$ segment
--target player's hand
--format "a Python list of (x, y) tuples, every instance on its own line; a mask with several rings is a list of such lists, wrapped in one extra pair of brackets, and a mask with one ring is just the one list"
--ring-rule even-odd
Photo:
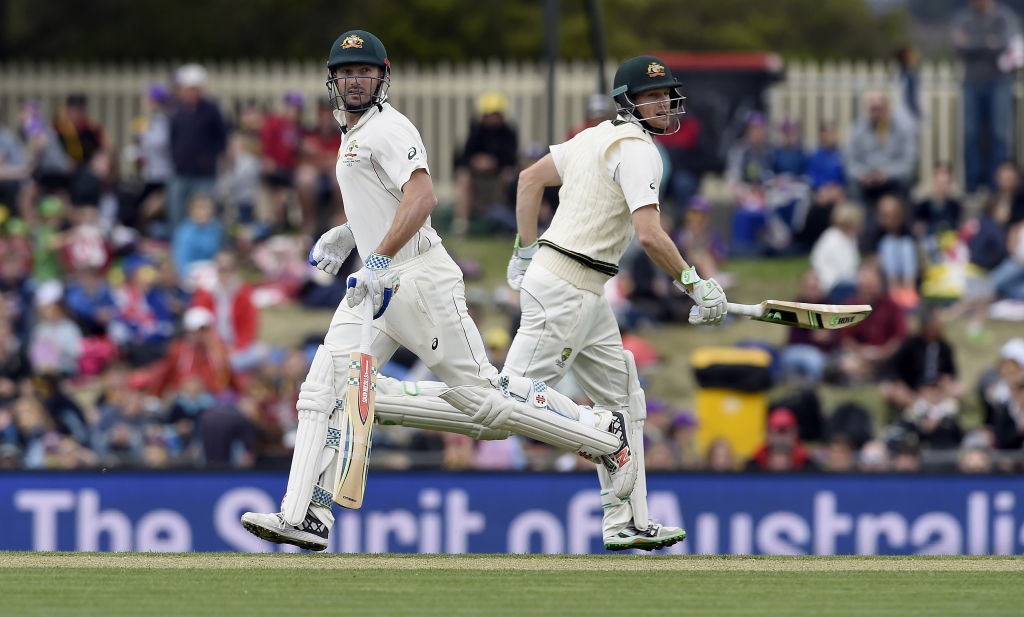
[(377, 319), (383, 315), (394, 295), (399, 290), (400, 276), (398, 272), (390, 269), (391, 258), (371, 252), (364, 267), (348, 278), (346, 298), (349, 307), (354, 307), (362, 303), (368, 293), (373, 304), (374, 312), (373, 318)]
[(536, 241), (528, 247), (519, 247), (519, 235), (517, 234), (512, 257), (508, 265), (507, 272), (507, 281), (510, 287), (515, 291), (520, 291), (523, 278), (534, 256), (539, 248), (539, 244)]
[(703, 325), (716, 326), (721, 324), (727, 312), (727, 302), (725, 292), (719, 283), (713, 279), (704, 280), (698, 279), (692, 283), (693, 291), (688, 293), (696, 305), (689, 317), (689, 322), (694, 325)]
[(353, 233), (349, 224), (345, 223), (326, 232), (316, 241), (309, 254), (309, 263), (314, 266), (332, 275), (336, 275), (356, 245)]

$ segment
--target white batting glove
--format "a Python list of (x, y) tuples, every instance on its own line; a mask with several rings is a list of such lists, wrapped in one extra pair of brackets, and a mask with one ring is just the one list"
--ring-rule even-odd
[(719, 283), (713, 279), (703, 280), (698, 277), (694, 268), (682, 272), (682, 283), (692, 285), (693, 291), (688, 293), (696, 304), (689, 317), (689, 322), (694, 325), (716, 326), (721, 324), (727, 312), (727, 302), (725, 292)]
[(507, 281), (510, 287), (515, 291), (520, 291), (523, 278), (534, 256), (539, 249), (539, 245), (537, 241), (527, 247), (520, 247), (519, 242), (519, 235), (517, 234), (514, 246), (514, 251), (507, 268)]
[(349, 224), (345, 223), (326, 232), (319, 238), (310, 251), (308, 259), (310, 264), (332, 275), (336, 275), (341, 267), (355, 247), (354, 235)]
[(374, 312), (373, 319), (377, 319), (383, 315), (394, 294), (399, 290), (400, 276), (398, 272), (389, 269), (392, 258), (387, 256), (371, 253), (367, 259), (364, 267), (348, 278), (346, 297), (349, 307), (360, 305), (369, 292), (373, 304)]

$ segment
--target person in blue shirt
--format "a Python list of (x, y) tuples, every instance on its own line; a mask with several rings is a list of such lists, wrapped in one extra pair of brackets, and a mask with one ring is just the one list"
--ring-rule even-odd
[(188, 277), (191, 266), (197, 262), (210, 260), (221, 250), (223, 239), (223, 232), (220, 222), (214, 218), (214, 204), (207, 194), (197, 194), (191, 200), (189, 206), (189, 216), (174, 232), (172, 244), (172, 253), (176, 269), (183, 279)]
[(72, 318), (76, 321), (83, 332), (83, 336), (97, 336), (105, 334), (107, 325), (117, 314), (118, 309), (110, 286), (99, 270), (91, 268), (81, 270), (78, 274), (77, 280), (69, 285), (65, 294), (65, 302)]
[(799, 178), (805, 174), (807, 157), (801, 145), (798, 125), (787, 117), (780, 125), (780, 133), (783, 143), (774, 150), (774, 174), (779, 175), (788, 175)]
[(825, 186), (832, 185), (842, 188), (846, 183), (843, 154), (839, 146), (838, 135), (835, 125), (831, 123), (826, 122), (821, 125), (819, 133), (819, 147), (808, 156), (806, 163), (806, 172), (810, 180), (812, 188), (816, 193)]

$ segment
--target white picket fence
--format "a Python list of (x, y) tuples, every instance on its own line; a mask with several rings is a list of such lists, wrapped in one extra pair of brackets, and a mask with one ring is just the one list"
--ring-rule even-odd
[[(546, 78), (543, 64), (492, 61), (459, 66), (397, 66), (393, 72), (392, 102), (420, 128), (431, 158), (433, 174), (442, 200), (451, 196), (454, 155), (465, 139), (479, 94), (488, 90), (502, 90), (510, 99), (509, 115), (518, 126), (521, 145), (547, 141)], [(27, 99), (39, 99), (48, 118), (69, 92), (83, 92), (89, 97), (89, 111), (104, 124), (119, 148), (131, 141), (131, 120), (143, 112), (143, 91), (152, 82), (167, 82), (176, 63), (119, 64), (74, 66), (43, 63), (0, 63), (0, 122), (14, 126), (20, 104)], [(879, 63), (790, 63), (786, 80), (773, 87), (768, 96), (773, 122), (788, 116), (802, 123), (806, 146), (815, 146), (820, 120), (836, 120), (844, 134), (860, 112), (864, 91), (892, 86), (895, 67)], [(325, 70), (321, 62), (208, 62), (210, 93), (232, 117), (247, 100), (257, 100), (274, 109), (286, 90), (300, 90), (311, 100), (325, 96)], [(945, 63), (928, 63), (921, 70), (921, 92), (927, 113), (921, 131), (921, 172), (924, 179), (937, 161), (951, 161), (958, 170), (962, 167), (959, 106), (960, 88), (955, 66)], [(597, 89), (597, 66), (591, 63), (561, 63), (557, 66), (554, 133), (558, 139), (583, 118), (585, 97)], [(1018, 83), (1016, 106), (1018, 119), (1024, 118), (1024, 88)], [(1024, 145), (1020, 135), (1024, 122), (1016, 122), (1017, 149)], [(609, 84), (616, 64), (607, 63)]]

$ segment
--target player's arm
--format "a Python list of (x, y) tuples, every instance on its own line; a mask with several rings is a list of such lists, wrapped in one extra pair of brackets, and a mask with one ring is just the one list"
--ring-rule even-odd
[[(690, 268), (673, 241), (661, 226), (661, 219), (657, 204), (651, 204), (637, 209), (631, 214), (637, 238), (643, 249), (655, 264), (676, 280), (682, 282), (681, 274)], [(692, 293), (693, 287), (692, 283), (684, 283), (687, 292)]]
[(538, 237), (538, 217), (543, 197), (544, 190), (548, 187), (561, 185), (562, 181), (550, 152), (532, 165), (520, 172), (516, 198), (516, 217), (520, 246), (529, 246), (536, 242)]
[(429, 173), (423, 167), (413, 171), (409, 179), (402, 187), (403, 196), (400, 202), (392, 225), (382, 242), (374, 252), (380, 255), (392, 257), (421, 229), (437, 204), (437, 200)]

